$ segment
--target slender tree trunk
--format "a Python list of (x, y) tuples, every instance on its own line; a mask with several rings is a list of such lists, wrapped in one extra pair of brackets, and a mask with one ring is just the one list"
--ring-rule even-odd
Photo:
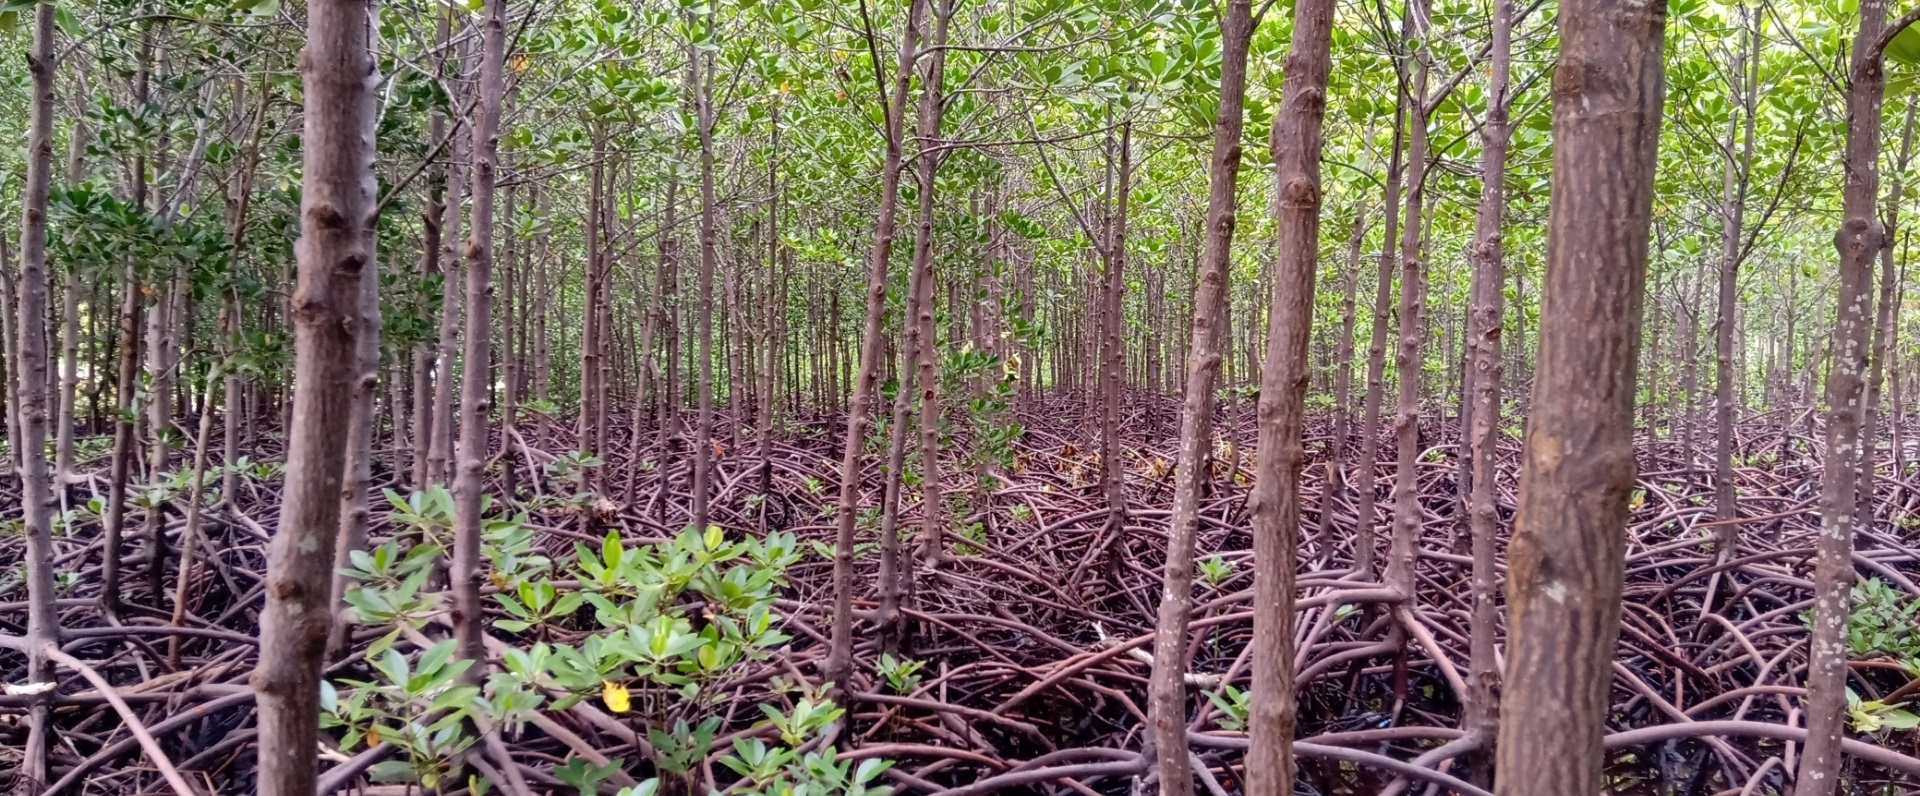
[(374, 319), (358, 315), (364, 283), (378, 283), (375, 263), (376, 187), (373, 169), (378, 74), (373, 47), (377, 8), (366, 0), (316, 0), (310, 5), (301, 68), (305, 101), (301, 235), (295, 245), (299, 280), (290, 309), (295, 325), (295, 394), (279, 529), (270, 547), (258, 666), (252, 675), (259, 711), (259, 792), (265, 796), (306, 796), (314, 792), (318, 743), (318, 682), (331, 618), (329, 570), (338, 526), (347, 439), (339, 430), (350, 421), (359, 336), (376, 332)]
[(1327, 85), (1331, 68), (1331, 37), (1335, 0), (1301, 0), (1295, 3), (1291, 46), (1286, 59), (1280, 108), (1273, 125), (1270, 144), (1275, 167), (1278, 236), (1268, 334), (1258, 404), (1258, 470), (1248, 501), (1255, 557), (1253, 638), (1250, 659), (1253, 679), (1247, 724), (1250, 732), (1246, 779), (1248, 796), (1289, 796), (1293, 791), (1293, 739), (1296, 726), (1294, 600), (1300, 505), (1299, 483), (1304, 457), (1302, 435), (1310, 367), (1308, 346), (1312, 328), (1322, 200), (1320, 170)]
[[(53, 478), (45, 453), (48, 418), (48, 354), (40, 326), (48, 304), (47, 209), (50, 194), (55, 60), (54, 5), (45, 2), (34, 5), (32, 44), (28, 59), (32, 83), (26, 146), (26, 179), (21, 198), (23, 211), (20, 253), (20, 290), (17, 329), (19, 348), (14, 384), (20, 434), (11, 440), (21, 459), (22, 499), (28, 596), (27, 639), (29, 645), (26, 683), (56, 683), (55, 672), (44, 650), (58, 645), (61, 633), (56, 605), (52, 532)], [(50, 721), (54, 694), (51, 690), (34, 701), (29, 711), (28, 732), (18, 773), (27, 792), (36, 792), (48, 779), (48, 754), (54, 738)]]
[(759, 388), (759, 403), (756, 415), (756, 432), (760, 502), (759, 533), (768, 533), (767, 521), (772, 495), (772, 418), (776, 404), (774, 394), (779, 381), (777, 376), (782, 362), (781, 354), (786, 344), (784, 329), (786, 305), (781, 294), (784, 289), (785, 277), (781, 257), (780, 226), (781, 199), (779, 176), (780, 108), (776, 101), (770, 111), (770, 141), (767, 178), (768, 195), (767, 260), (770, 275), (766, 293), (768, 301), (765, 318), (760, 328), (760, 348), (765, 358)]
[[(884, 327), (888, 263), (894, 241), (902, 164), (902, 130), (920, 30), (928, 0), (910, 0), (890, 93), (884, 101), (884, 152), (881, 190), (873, 243), (869, 258), (858, 374), (849, 408), (840, 475), (832, 588), (834, 604), (829, 652), (821, 670), (836, 690), (851, 688), (853, 633), (853, 578), (855, 531), (862, 477), (864, 446), (885, 345)], [(878, 72), (878, 56), (871, 30), (866, 38)]]
[(1795, 796), (1831, 796), (1839, 784), (1841, 766), (1840, 745), (1846, 725), (1845, 701), (1848, 675), (1847, 629), (1854, 569), (1852, 561), (1854, 526), (1859, 504), (1856, 488), (1862, 444), (1863, 379), (1870, 321), (1868, 315), (1874, 261), (1888, 242), (1886, 230), (1874, 211), (1879, 188), (1877, 160), (1886, 80), (1881, 59), (1887, 41), (1914, 21), (1914, 11), (1887, 27), (1885, 0), (1864, 0), (1859, 4), (1860, 22), (1854, 43), (1844, 156), (1843, 221), (1834, 238), (1839, 257), (1839, 291), (1831, 353), (1833, 361), (1826, 378), (1827, 429), (1821, 503), (1821, 529), (1816, 545), (1807, 706), (1808, 739), (1796, 781)]
[[(1715, 330), (1716, 377), (1715, 394), (1716, 443), (1715, 502), (1716, 519), (1724, 523), (1716, 528), (1716, 547), (1722, 563), (1737, 554), (1738, 525), (1731, 522), (1737, 515), (1737, 494), (1733, 479), (1734, 365), (1734, 338), (1743, 225), (1753, 154), (1758, 87), (1757, 74), (1760, 55), (1756, 31), (1744, 44), (1746, 52), (1736, 57), (1732, 75), (1734, 94), (1740, 99), (1741, 109), (1729, 118), (1722, 206), (1722, 248), (1718, 280), (1718, 297)], [(1734, 137), (1743, 116), (1745, 120), (1745, 138), (1736, 154)], [(1747, 58), (1752, 60), (1755, 80), (1747, 80)]]
[(1384, 230), (1376, 280), (1368, 356), (1367, 382), (1362, 412), (1355, 546), (1352, 571), (1369, 579), (1375, 574), (1377, 484), (1380, 413), (1384, 395), (1385, 357), (1393, 275), (1397, 262), (1395, 246), (1400, 222), (1404, 116), (1410, 100), (1402, 90), (1398, 95), (1394, 121), (1393, 146), (1384, 188)]
[[(482, 495), (488, 450), (490, 402), (488, 396), (493, 377), (491, 358), (491, 328), (494, 204), (503, 83), (505, 0), (485, 0), (478, 103), (472, 132), (471, 221), (467, 246), (467, 308), (460, 404), (463, 413), (453, 489), (455, 522), (449, 577), (452, 594), (452, 620), (459, 658), (484, 662), (482, 583)], [(476, 665), (467, 670), (467, 680), (478, 683), (485, 667)]]
[[(78, 361), (80, 333), (79, 268), (69, 264), (63, 282), (63, 330), (60, 371), (58, 417), (56, 424), (56, 484), (63, 486), (75, 482), (78, 477), (75, 467), (76, 399), (80, 379)], [(84, 178), (86, 145), (89, 136), (85, 116), (76, 117), (70, 134), (66, 177), (69, 187), (77, 187)], [(83, 64), (76, 85), (76, 104), (83, 107), (89, 100), (87, 65)], [(90, 305), (89, 312), (98, 311)]]
[(1503, 373), (1501, 345), (1505, 274), (1503, 227), (1505, 206), (1504, 186), (1509, 140), (1511, 34), (1514, 12), (1512, 0), (1495, 0), (1491, 25), (1490, 67), (1486, 89), (1487, 113), (1482, 125), (1482, 188), (1476, 216), (1470, 343), (1471, 368), (1466, 379), (1472, 386), (1468, 439), (1471, 479), (1469, 518), (1472, 562), (1468, 692), (1464, 725), (1478, 736), (1480, 745), (1472, 763), (1471, 775), (1478, 784), (1491, 784), (1491, 767), (1498, 733), (1500, 668), (1495, 647), (1499, 630), (1496, 601), (1498, 512), (1496, 484)]
[[(692, 526), (702, 532), (709, 526), (713, 452), (713, 316), (716, 240), (713, 127), (715, 122), (712, 94), (711, 58), (700, 48), (690, 44), (691, 81), (695, 96), (701, 170), (699, 237), (700, 247), (698, 326), (700, 337), (698, 349), (699, 373), (696, 442), (693, 461), (692, 486)], [(710, 15), (707, 21), (708, 35), (713, 35), (713, 23)]]
[(1331, 557), (1333, 547), (1335, 503), (1349, 493), (1344, 470), (1347, 446), (1352, 433), (1351, 390), (1356, 298), (1362, 250), (1366, 231), (1366, 210), (1362, 208), (1356, 212), (1353, 230), (1348, 243), (1347, 262), (1341, 308), (1341, 327), (1336, 345), (1334, 382), (1333, 431), (1328, 450), (1327, 480), (1320, 499), (1314, 543), (1316, 560), (1323, 563)]
[[(927, 150), (940, 144), (946, 99), (943, 93), (949, 26), (959, 0), (941, 0), (934, 8), (933, 50), (926, 57), (920, 113), (915, 133), (921, 144), (916, 165), (920, 173), (921, 207), (915, 247), (916, 271), (923, 291), (913, 322), (919, 326), (919, 339), (913, 362), (917, 372), (920, 471), (922, 492), (919, 547), (937, 549), (946, 523), (938, 455), (941, 414), (935, 331), (932, 231), (937, 172), (946, 155)], [(915, 556), (895, 550), (896, 575), (904, 602), (912, 603), (915, 591)], [(949, 318), (958, 319), (952, 289), (957, 282), (949, 280)], [(949, 345), (958, 339), (950, 327)], [(902, 622), (900, 629), (902, 637), (909, 628)]]
[(1119, 558), (1124, 546), (1128, 509), (1124, 481), (1125, 465), (1119, 430), (1125, 363), (1123, 347), (1127, 217), (1132, 178), (1132, 121), (1127, 121), (1120, 126), (1118, 190), (1106, 241), (1102, 246), (1106, 266), (1102, 291), (1102, 362), (1100, 422), (1103, 486), (1108, 512), (1103, 533), (1107, 546), (1108, 570), (1116, 575), (1124, 569)]
[[(460, 254), (455, 248), (460, 238), (463, 199), (460, 187), (465, 180), (465, 165), (470, 155), (466, 140), (456, 134), (452, 139), (447, 170), (447, 190), (440, 225), (440, 260), (443, 268), (442, 301), (439, 310), (431, 424), (431, 441), (428, 451), (428, 484), (445, 487), (451, 483), (451, 465), (454, 448), (454, 366), (460, 338), (464, 278)], [(464, 66), (456, 59), (454, 69), (456, 76), (464, 70)]]
[[(1409, 5), (1405, 38), (1422, 42), (1412, 56), (1413, 66), (1409, 102), (1410, 115), (1404, 220), (1400, 232), (1399, 338), (1396, 356), (1397, 403), (1394, 425), (1397, 459), (1394, 491), (1394, 519), (1384, 582), (1409, 599), (1412, 595), (1422, 516), (1418, 493), (1420, 444), (1420, 402), (1424, 363), (1422, 345), (1426, 330), (1426, 297), (1423, 229), (1430, 112), (1427, 95), (1430, 53), (1427, 48), (1429, 1), (1417, 0)], [(1396, 624), (1393, 629), (1397, 636), (1402, 631)]]
[(1167, 555), (1153, 645), (1153, 658), (1149, 689), (1149, 729), (1146, 740), (1158, 769), (1160, 792), (1165, 796), (1193, 796), (1192, 770), (1186, 742), (1185, 652), (1193, 603), (1194, 540), (1198, 519), (1201, 485), (1209, 463), (1214, 392), (1221, 365), (1220, 340), (1235, 217), (1248, 52), (1254, 25), (1250, 0), (1229, 0), (1220, 6), (1222, 68), (1210, 159), (1205, 246), (1195, 298), (1182, 407)]
[(135, 450), (135, 392), (138, 376), (142, 324), (139, 280), (135, 268), (130, 265), (125, 269), (122, 281), (122, 303), (120, 309), (120, 345), (116, 389), (116, 424), (109, 478), (109, 492), (103, 526), (102, 607), (108, 614), (117, 614), (121, 600), (120, 570), (128, 484), (134, 464)]
[(1664, 87), (1662, 60), (1665, 4), (1612, 0), (1568, 0), (1559, 10), (1560, 58), (1554, 80), (1554, 147), (1546, 274), (1540, 311), (1541, 327), (1508, 575), (1509, 637), (1497, 753), (1496, 793), (1502, 796), (1571, 796), (1602, 791), (1602, 741), (1620, 612), (1628, 499), (1636, 474), (1631, 438), (1653, 187)]
[[(412, 487), (418, 490), (425, 490), (436, 478), (432, 463), (435, 404), (434, 395), (436, 347), (423, 340), (416, 344), (413, 357)], [(437, 279), (443, 293), (454, 289), (442, 262), (442, 226), (446, 213), (449, 173), (446, 165), (433, 168), (426, 204), (421, 216), (422, 230), (421, 272), (424, 278)], [(451, 10), (441, 9), (436, 15), (436, 74), (446, 78), (447, 53), (451, 46)], [(447, 134), (445, 115), (436, 110), (429, 117), (429, 149), (436, 152), (445, 145)]]
[[(1903, 200), (1903, 183), (1912, 152), (1915, 122), (1915, 105), (1908, 104), (1893, 175), (1883, 204), (1882, 221), (1885, 233), (1879, 254), (1880, 280), (1868, 379), (1864, 389), (1866, 397), (1861, 437), (1863, 441), (1856, 490), (1858, 497), (1857, 524), (1869, 528), (1876, 517), (1873, 507), (1877, 443), (1882, 413), (1882, 391), (1891, 356), (1895, 350), (1893, 343), (1900, 306), (1900, 295), (1896, 279), (1893, 240), (1897, 226), (1899, 205)], [(1899, 437), (1896, 422), (1893, 437), (1897, 447)]]

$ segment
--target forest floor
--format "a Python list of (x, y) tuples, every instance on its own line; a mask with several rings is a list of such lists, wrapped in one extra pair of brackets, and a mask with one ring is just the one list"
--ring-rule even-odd
[[(877, 636), (860, 635), (849, 718), (834, 747), (843, 760), (886, 757), (897, 793), (1123, 793), (1138, 772), (1150, 641), (1164, 555), (1177, 407), (1165, 399), (1130, 398), (1125, 421), (1129, 518), (1123, 539), (1107, 539), (1096, 431), (1083, 397), (1052, 396), (1023, 405), (1015, 459), (977, 512), (971, 474), (949, 475), (950, 539), (936, 566), (919, 572), (900, 656), (883, 663)], [(1820, 471), (1809, 412), (1750, 417), (1736, 428), (1740, 550), (1729, 560), (1715, 553), (1710, 449), (1704, 444), (1690, 467), (1679, 439), (1639, 440), (1640, 475), (1627, 540), (1625, 604), (1612, 690), (1610, 792), (1625, 794), (1783, 793), (1795, 768)], [(1352, 568), (1355, 528), (1352, 494), (1336, 500), (1330, 540), (1315, 539), (1330, 423), (1310, 424), (1304, 489), (1298, 644), (1302, 794), (1402, 793), (1394, 767), (1459, 737), (1471, 600), (1452, 426), (1429, 424), (1419, 477), (1423, 532), (1413, 600), (1392, 606), (1361, 602), (1381, 584)], [(184, 621), (172, 617), (173, 567), (150, 579), (141, 506), (131, 509), (119, 616), (100, 611), (101, 521), (84, 507), (96, 481), (76, 484), (58, 543), (65, 649), (101, 672), (174, 766), (214, 794), (251, 791), (252, 667), (266, 538), (278, 520), (275, 475), (267, 466), (229, 504), (210, 499)], [(685, 765), (687, 786), (756, 793), (755, 780), (729, 772), (733, 741), (776, 735), (755, 705), (796, 706), (784, 690), (816, 677), (830, 627), (833, 511), (840, 476), (841, 424), (803, 417), (773, 445), (771, 494), (758, 496), (760, 463), (749, 438), (716, 458), (714, 520), (730, 533), (792, 532), (803, 555), (787, 567), (771, 606), (786, 640), (706, 683), (698, 701), (640, 682), (628, 713), (626, 689), (573, 688), (578, 701), (502, 738), (510, 753), (488, 761), (518, 767), (528, 793), (574, 793), (572, 760), (624, 758), (633, 777), (658, 769), (666, 743), (639, 731), (720, 716), (704, 758)], [(1897, 706), (1919, 688), (1920, 484), (1882, 463), (1871, 526), (1858, 528), (1859, 601), (1853, 623), (1855, 708), (1847, 793), (1905, 793), (1920, 785), (1920, 721)], [(1252, 565), (1244, 503), (1253, 461), (1250, 406), (1221, 413), (1213, 474), (1203, 503), (1189, 668), (1192, 747), (1215, 794), (1238, 794)], [(634, 456), (619, 442), (599, 468), (599, 497), (569, 501), (557, 468), (573, 445), (570, 421), (523, 420), (514, 458), (528, 475), (504, 506), (525, 511), (533, 550), (559, 561), (579, 542), (597, 549), (610, 528), (631, 545), (667, 546), (688, 513), (682, 465), (645, 438)], [(165, 793), (155, 769), (101, 689), (68, 672), (60, 684), (52, 780), (65, 793)], [(19, 634), (26, 620), (18, 535), (0, 537), (0, 632)], [(506, 643), (580, 643), (591, 623), (562, 616), (528, 625), (500, 612), (492, 635)], [(390, 644), (411, 654), (446, 633), (427, 610), (402, 632), (363, 626), (351, 652)], [(0, 695), (0, 772), (14, 768), (23, 743), (25, 694)], [(1477, 778), (1471, 758), (1443, 763), (1417, 787), (1429, 793), (1480, 793), (1453, 777)], [(328, 754), (326, 784), (344, 786), (381, 756), (353, 749)], [(1510, 433), (1500, 456), (1503, 525), (1511, 519), (1520, 441)], [(341, 654), (329, 681), (372, 680), (379, 655)], [(1384, 562), (1393, 464), (1386, 444), (1376, 474)], [(405, 525), (375, 491), (372, 538), (383, 543)], [(17, 527), (18, 493), (0, 486), (0, 527)], [(871, 596), (877, 558), (863, 546), (855, 582)], [(375, 461), (375, 489), (397, 487), (389, 449)], [(256, 468), (280, 455), (270, 433), (247, 452)], [(883, 477), (871, 463), (861, 505), (878, 505)], [(0, 654), (0, 681), (20, 683), (23, 659)], [(177, 551), (185, 518), (169, 508), (165, 526)], [(917, 528), (917, 504), (908, 498), (901, 525)], [(877, 603), (863, 596), (855, 608), (870, 618)], [(402, 786), (374, 786), (366, 793), (403, 793)]]

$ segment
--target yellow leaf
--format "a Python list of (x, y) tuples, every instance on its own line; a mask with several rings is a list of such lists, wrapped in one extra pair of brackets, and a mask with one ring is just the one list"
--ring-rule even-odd
[(603, 681), (602, 698), (608, 709), (614, 713), (624, 713), (630, 710), (630, 695), (626, 686), (610, 681)]
[(372, 727), (368, 729), (365, 737), (369, 747), (378, 746), (381, 742), (380, 732), (378, 727)]

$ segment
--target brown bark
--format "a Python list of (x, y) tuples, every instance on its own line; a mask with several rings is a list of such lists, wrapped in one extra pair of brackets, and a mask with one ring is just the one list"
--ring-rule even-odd
[[(12, 440), (21, 460), (22, 501), (28, 594), (26, 683), (54, 683), (55, 669), (43, 650), (59, 644), (60, 630), (56, 604), (52, 532), (53, 478), (45, 453), (48, 419), (48, 351), (40, 329), (48, 301), (47, 214), (51, 180), (52, 120), (54, 109), (54, 5), (42, 2), (34, 7), (32, 44), (28, 59), (32, 88), (26, 144), (26, 179), (21, 198), (23, 210), (20, 252), (20, 289), (17, 319), (18, 355), (14, 383), (20, 433)], [(47, 781), (47, 758), (53, 739), (50, 718), (54, 693), (50, 692), (35, 701), (29, 712), (28, 733), (18, 773), (30, 793)]]
[(1479, 737), (1480, 748), (1474, 758), (1473, 780), (1488, 785), (1499, 719), (1498, 685), (1501, 674), (1495, 648), (1499, 629), (1496, 603), (1498, 510), (1495, 484), (1504, 371), (1501, 348), (1504, 274), (1503, 227), (1505, 204), (1504, 182), (1509, 141), (1511, 34), (1514, 12), (1512, 0), (1495, 0), (1491, 25), (1490, 68), (1486, 90), (1487, 112), (1482, 127), (1482, 187), (1476, 218), (1470, 340), (1470, 369), (1464, 380), (1471, 384), (1468, 438), (1471, 480), (1469, 521), (1472, 562), (1468, 692), (1465, 726)]
[(299, 279), (290, 309), (295, 326), (295, 390), (279, 528), (270, 547), (258, 666), (252, 676), (259, 709), (259, 792), (265, 796), (305, 796), (314, 792), (318, 720), (318, 680), (331, 618), (329, 570), (338, 526), (346, 437), (338, 432), (350, 419), (358, 337), (376, 331), (357, 311), (364, 282), (377, 282), (374, 241), (376, 188), (373, 167), (378, 76), (372, 42), (376, 7), (365, 0), (317, 0), (309, 5), (306, 46), (300, 58), (305, 104), (301, 234), (295, 245)]
[[(463, 278), (460, 253), (454, 248), (459, 239), (462, 220), (462, 183), (465, 179), (465, 165), (470, 155), (467, 141), (456, 134), (451, 143), (447, 171), (447, 188), (440, 224), (440, 261), (443, 269), (442, 300), (439, 311), (428, 460), (428, 481), (422, 485), (449, 485), (452, 476), (451, 467), (454, 445), (454, 365), (460, 338)], [(456, 75), (464, 69), (456, 58), (453, 69)]]
[(1185, 652), (1193, 600), (1194, 544), (1201, 488), (1209, 463), (1214, 392), (1221, 366), (1219, 346), (1235, 217), (1249, 43), (1255, 25), (1249, 0), (1229, 0), (1220, 6), (1222, 68), (1209, 165), (1209, 186), (1205, 244), (1194, 302), (1176, 461), (1167, 558), (1153, 644), (1153, 663), (1149, 686), (1149, 727), (1145, 741), (1157, 764), (1160, 792), (1165, 796), (1192, 796), (1192, 770), (1185, 737), (1186, 715)]
[(1887, 26), (1885, 0), (1862, 0), (1847, 99), (1847, 130), (1844, 154), (1843, 221), (1834, 238), (1839, 260), (1839, 293), (1826, 388), (1827, 431), (1821, 502), (1821, 531), (1817, 541), (1807, 703), (1808, 738), (1796, 782), (1795, 796), (1831, 796), (1840, 780), (1840, 743), (1846, 726), (1845, 705), (1849, 655), (1846, 634), (1850, 605), (1854, 524), (1857, 510), (1856, 482), (1862, 441), (1863, 381), (1869, 326), (1868, 310), (1874, 261), (1887, 242), (1886, 230), (1874, 211), (1879, 188), (1877, 159), (1886, 80), (1881, 57), (1890, 38), (1913, 23), (1920, 12), (1910, 12)]
[(1335, 500), (1347, 498), (1350, 491), (1346, 481), (1344, 468), (1348, 443), (1352, 434), (1351, 391), (1356, 298), (1366, 226), (1366, 210), (1362, 208), (1356, 212), (1352, 234), (1349, 238), (1341, 307), (1341, 324), (1334, 357), (1333, 415), (1333, 433), (1328, 447), (1327, 480), (1320, 498), (1314, 544), (1316, 561), (1324, 563), (1331, 557), (1334, 531)]
[[(1754, 146), (1760, 51), (1756, 27), (1731, 71), (1735, 96), (1740, 102), (1740, 110), (1730, 117), (1726, 143), (1722, 209), (1722, 243), (1715, 327), (1716, 380), (1715, 385), (1715, 508), (1717, 521), (1733, 520), (1737, 514), (1737, 497), (1732, 465), (1735, 371), (1733, 357), (1744, 218)], [(1735, 556), (1739, 525), (1728, 522), (1716, 528), (1716, 546), (1721, 562)], [(1741, 119), (1745, 120), (1744, 141), (1736, 152), (1734, 139)]]
[[(919, 170), (921, 203), (915, 247), (916, 275), (921, 277), (922, 294), (914, 321), (919, 327), (919, 346), (913, 361), (917, 374), (920, 473), (922, 494), (919, 546), (938, 550), (945, 520), (938, 452), (941, 415), (933, 303), (934, 283), (932, 246), (934, 202), (938, 169), (946, 155), (928, 149), (940, 145), (945, 104), (944, 87), (948, 31), (958, 0), (941, 0), (934, 9), (933, 49), (926, 56), (919, 118), (915, 131), (921, 145), (916, 164)], [(905, 601), (911, 604), (915, 590), (914, 557), (896, 549), (897, 579)], [(956, 282), (949, 280), (949, 316), (958, 320), (953, 301)], [(950, 342), (959, 340), (950, 327)]]
[[(422, 340), (413, 351), (412, 473), (411, 484), (414, 489), (425, 490), (436, 478), (431, 462), (436, 405), (433, 399), (435, 378), (434, 365), (438, 349)], [(453, 286), (442, 267), (442, 225), (446, 212), (446, 195), (449, 179), (447, 166), (434, 168), (421, 218), (422, 228), (421, 272), (423, 277), (440, 277), (441, 291), (453, 290)], [(451, 13), (443, 8), (436, 16), (436, 74), (444, 78), (451, 35)], [(447, 133), (445, 115), (437, 110), (429, 116), (428, 128), (431, 152), (443, 149)]]
[[(63, 288), (63, 328), (59, 382), (58, 417), (56, 423), (56, 453), (55, 476), (57, 485), (64, 486), (76, 481), (75, 459), (76, 402), (80, 379), (78, 362), (80, 334), (79, 269), (70, 266), (65, 274)], [(76, 118), (70, 134), (66, 177), (69, 186), (76, 186), (84, 179), (85, 153), (89, 134), (84, 116)], [(84, 107), (89, 98), (87, 69), (84, 63), (77, 80), (76, 105)]]
[[(884, 325), (888, 263), (894, 242), (902, 161), (902, 128), (926, 0), (910, 0), (892, 85), (883, 109), (885, 119), (881, 190), (864, 296), (865, 311), (858, 368), (849, 410), (840, 476), (833, 575), (833, 622), (828, 656), (822, 665), (823, 677), (837, 689), (851, 689), (853, 630), (853, 577), (855, 533), (864, 456), (864, 446), (885, 345)], [(880, 68), (873, 32), (869, 30), (866, 38), (877, 75)]]
[(1385, 356), (1393, 274), (1397, 263), (1395, 247), (1400, 221), (1404, 117), (1409, 98), (1399, 91), (1393, 124), (1393, 146), (1384, 188), (1384, 230), (1376, 280), (1368, 356), (1367, 380), (1361, 420), (1361, 449), (1359, 459), (1358, 498), (1353, 572), (1369, 578), (1375, 573), (1376, 539), (1377, 463), (1381, 406), (1384, 396)]
[(1553, 78), (1554, 142), (1547, 257), (1534, 385), (1525, 437), (1518, 513), (1509, 552), (1509, 644), (1497, 749), (1496, 793), (1506, 796), (1573, 796), (1602, 790), (1602, 740), (1619, 619), (1628, 499), (1636, 475), (1631, 438), (1656, 153), (1664, 88), (1662, 56), (1665, 4), (1612, 0), (1569, 0), (1559, 8), (1560, 58)]
[[(708, 527), (713, 446), (713, 310), (716, 251), (713, 128), (715, 122), (712, 95), (711, 56), (690, 43), (691, 83), (695, 98), (701, 172), (699, 233), (700, 261), (698, 288), (699, 377), (697, 401), (696, 441), (692, 466), (692, 527), (703, 532)], [(712, 19), (708, 16), (708, 34), (712, 35)]]
[[(1419, 500), (1420, 398), (1424, 366), (1423, 340), (1426, 334), (1426, 271), (1424, 258), (1425, 183), (1429, 142), (1427, 129), (1431, 113), (1427, 96), (1430, 54), (1427, 48), (1429, 0), (1415, 0), (1409, 5), (1404, 38), (1422, 43), (1412, 54), (1413, 70), (1409, 88), (1409, 123), (1404, 215), (1400, 232), (1400, 276), (1398, 310), (1398, 342), (1395, 360), (1397, 399), (1393, 431), (1396, 445), (1393, 525), (1383, 582), (1407, 596), (1412, 594), (1422, 514)], [(1396, 672), (1396, 697), (1400, 695), (1402, 677)], [(1400, 627), (1395, 624), (1393, 634), (1400, 635)]]
[[(1901, 298), (1895, 269), (1893, 240), (1896, 233), (1899, 207), (1902, 200), (1905, 174), (1911, 158), (1915, 132), (1916, 106), (1908, 104), (1893, 173), (1882, 207), (1883, 243), (1879, 253), (1879, 300), (1876, 305), (1869, 373), (1865, 387), (1865, 407), (1861, 436), (1864, 441), (1856, 490), (1858, 496), (1857, 523), (1869, 526), (1874, 520), (1873, 499), (1878, 433), (1882, 418), (1882, 391), (1892, 356), (1897, 349), (1894, 344)], [(1901, 440), (1896, 417), (1889, 425), (1896, 451)]]
[(1104, 531), (1110, 573), (1118, 573), (1122, 566), (1117, 554), (1123, 548), (1128, 509), (1124, 486), (1124, 453), (1121, 447), (1119, 431), (1122, 387), (1125, 375), (1124, 328), (1124, 307), (1127, 215), (1132, 181), (1132, 121), (1127, 121), (1120, 128), (1118, 189), (1102, 252), (1106, 265), (1101, 297), (1102, 347), (1101, 364), (1100, 421), (1103, 486), (1108, 512)]
[[(491, 352), (494, 205), (498, 155), (498, 132), (503, 92), (504, 28), (504, 0), (485, 0), (479, 91), (472, 134), (471, 221), (467, 247), (467, 308), (460, 404), (463, 413), (453, 488), (455, 515), (454, 539), (448, 576), (453, 598), (451, 616), (459, 658), (484, 662), (483, 634), (484, 606), (481, 600), (483, 519), (481, 513), (490, 426), (489, 390), (493, 380)], [(484, 673), (482, 665), (469, 668), (467, 680), (477, 683)]]
[(1312, 328), (1322, 197), (1319, 172), (1335, 3), (1331, 0), (1301, 0), (1294, 5), (1291, 46), (1285, 64), (1281, 103), (1269, 142), (1276, 168), (1277, 245), (1267, 343), (1258, 402), (1258, 470), (1248, 501), (1255, 557), (1253, 634), (1250, 661), (1253, 679), (1248, 721), (1250, 733), (1246, 779), (1248, 796), (1289, 796), (1293, 791), (1293, 742), (1296, 720), (1294, 685), (1294, 602), (1300, 504), (1299, 480), (1303, 464), (1304, 399), (1311, 371), (1307, 348)]

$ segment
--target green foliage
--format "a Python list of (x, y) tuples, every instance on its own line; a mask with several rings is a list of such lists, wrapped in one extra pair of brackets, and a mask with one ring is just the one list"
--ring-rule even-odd
[(1890, 656), (1904, 663), (1915, 672), (1920, 672), (1920, 600), (1905, 595), (1877, 578), (1867, 578), (1855, 584), (1851, 591), (1852, 608), (1849, 617), (1847, 637), (1850, 650), (1856, 658), (1879, 655)]
[(1221, 714), (1218, 723), (1223, 729), (1232, 730), (1246, 729), (1249, 709), (1249, 694), (1228, 683), (1223, 683), (1218, 690), (1206, 691), (1207, 698)]
[(1219, 555), (1215, 554), (1196, 561), (1202, 580), (1210, 587), (1217, 587), (1233, 577), (1237, 571), (1237, 564)]
[(883, 653), (878, 662), (877, 668), (878, 672), (896, 694), (909, 695), (920, 681), (922, 676), (918, 672), (926, 665), (925, 661), (906, 659), (897, 659), (890, 653)]
[(1863, 701), (1849, 688), (1846, 693), (1849, 721), (1855, 731), (1861, 733), (1871, 733), (1881, 730), (1912, 730), (1920, 727), (1920, 716), (1902, 708), (1879, 701)]

